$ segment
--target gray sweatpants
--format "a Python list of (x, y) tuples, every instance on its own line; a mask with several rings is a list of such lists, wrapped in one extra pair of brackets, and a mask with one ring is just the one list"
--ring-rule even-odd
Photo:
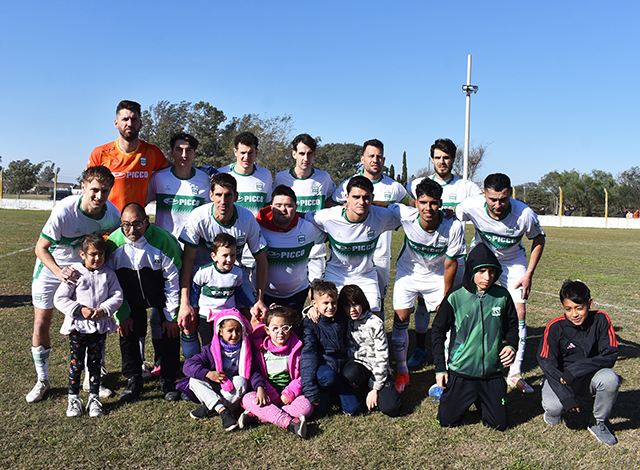
[(238, 374), (230, 378), (235, 388), (228, 392), (216, 387), (219, 391), (215, 390), (209, 382), (193, 378), (189, 378), (189, 388), (196, 396), (202, 404), (206, 405), (209, 410), (215, 410), (217, 413), (223, 406), (231, 411), (239, 408), (242, 398), (248, 389), (248, 381)]

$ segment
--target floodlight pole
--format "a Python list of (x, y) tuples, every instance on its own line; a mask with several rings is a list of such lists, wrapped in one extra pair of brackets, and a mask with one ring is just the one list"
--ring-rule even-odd
[(468, 180), (468, 169), (469, 147), (470, 118), (470, 99), (472, 93), (477, 93), (478, 87), (479, 86), (471, 85), (471, 65), (472, 57), (470, 53), (468, 57), (467, 84), (462, 86), (463, 91), (466, 95), (466, 106), (465, 129), (465, 136), (463, 166), (463, 179)]

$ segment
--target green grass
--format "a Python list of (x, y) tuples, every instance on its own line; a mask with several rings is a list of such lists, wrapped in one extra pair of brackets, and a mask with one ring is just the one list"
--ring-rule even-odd
[[(523, 373), (537, 391), (530, 397), (511, 391), (508, 396), (511, 426), (504, 434), (483, 427), (476, 411), (468, 414), (465, 426), (455, 429), (441, 429), (435, 419), (437, 407), (426, 394), (434, 379), (433, 365), (414, 372), (409, 389), (403, 394), (403, 416), (393, 420), (377, 412), (355, 418), (334, 414), (311, 421), (309, 428), (310, 438), (305, 441), (270, 425), (225, 434), (218, 418), (198, 422), (187, 416), (194, 404), (164, 402), (157, 382), (146, 383), (142, 400), (122, 407), (116, 398), (104, 400), (106, 415), (102, 419), (66, 418), (66, 390), (69, 353), (67, 339), (58, 333), (63, 315), (55, 312), (52, 330), (53, 347), (50, 372), (53, 389), (42, 403), (28, 405), (23, 398), (34, 383), (35, 375), (29, 349), (33, 315), (30, 303), (30, 282), (35, 257), (32, 251), (14, 252), (34, 246), (48, 213), (0, 209), (0, 468), (235, 468), (270, 469), (293, 468), (451, 468), (455, 469), (632, 468), (639, 467), (640, 387), (639, 313), (638, 280), (640, 276), (640, 235), (637, 231), (556, 228), (547, 230), (547, 246), (534, 280), (532, 295), (528, 305), (529, 338)], [(616, 367), (624, 382), (611, 420), (620, 444), (609, 448), (598, 443), (586, 430), (588, 412), (550, 428), (542, 421), (539, 389), (542, 376), (534, 358), (546, 322), (561, 313), (557, 296), (563, 278), (579, 278), (591, 286), (595, 301), (619, 307), (599, 307), (610, 314), (620, 341), (621, 355)], [(110, 371), (105, 384), (119, 392), (124, 387), (117, 336), (110, 335), (107, 342), (107, 365)], [(402, 233), (394, 234), (394, 254), (398, 253)], [(586, 412), (591, 407), (588, 399), (582, 407)], [(388, 331), (393, 320), (387, 314)], [(391, 311), (391, 293), (386, 308)]]

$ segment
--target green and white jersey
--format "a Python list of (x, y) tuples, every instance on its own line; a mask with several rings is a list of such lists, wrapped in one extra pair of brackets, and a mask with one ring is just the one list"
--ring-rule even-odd
[[(55, 205), (41, 232), (42, 237), (53, 243), (49, 250), (57, 264), (61, 267), (67, 266), (73, 263), (82, 263), (79, 253), (83, 236), (93, 233), (98, 233), (102, 235), (112, 232), (120, 225), (120, 213), (114, 204), (109, 201), (106, 202), (100, 215), (94, 218), (83, 212), (81, 208), (81, 201), (83, 196), (68, 196)], [(53, 276), (49, 269), (37, 258), (33, 276), (36, 280), (44, 269), (48, 276)]]
[(169, 231), (177, 239), (180, 235), (189, 215), (193, 209), (211, 201), (209, 196), (210, 190), (209, 176), (202, 170), (193, 167), (190, 178), (180, 178), (175, 175), (173, 166), (152, 173), (150, 180), (146, 202), (156, 201), (156, 209), (155, 224)]
[(219, 173), (229, 173), (233, 175), (237, 182), (238, 199), (236, 204), (247, 209), (252, 212), (255, 216), (258, 212), (261, 209), (271, 201), (272, 185), (272, 175), (268, 169), (254, 165), (254, 171), (249, 175), (242, 175), (234, 170), (236, 163), (218, 169)]
[(525, 235), (530, 239), (545, 235), (539, 224), (537, 216), (527, 205), (520, 201), (510, 198), (510, 210), (500, 221), (490, 217), (484, 195), (466, 199), (455, 208), (456, 216), (461, 221), (471, 221), (477, 230), (470, 249), (480, 243), (486, 244), (493, 252), (500, 263), (522, 264), (526, 266), (526, 254), (521, 239)]
[(335, 189), (335, 185), (328, 173), (314, 168), (310, 176), (306, 178), (297, 178), (294, 174), (292, 169), (279, 172), (275, 177), (274, 188), (279, 185), (284, 185), (292, 188), (296, 195), (298, 207), (297, 212), (302, 213), (321, 210), (325, 208), (326, 201), (333, 196)]
[(273, 231), (262, 225), (261, 231), (268, 245), (267, 255), (269, 260), (266, 293), (271, 296), (279, 298), (285, 298), (293, 295), (308, 287), (307, 266), (311, 251), (314, 245), (324, 242), (326, 235), (313, 224), (303, 219), (298, 219), (297, 225), (287, 232)]
[(356, 282), (361, 276), (377, 280), (375, 265), (373, 260), (379, 238), (386, 232), (397, 228), (399, 224), (391, 210), (373, 205), (363, 222), (350, 222), (346, 216), (346, 209), (340, 206), (335, 206), (321, 211), (307, 213), (304, 218), (310, 221), (327, 234), (330, 244), (330, 257), (327, 264), (325, 279), (330, 280), (339, 280), (344, 279), (346, 283)]
[[(454, 175), (447, 181), (441, 180), (434, 174), (428, 177), (439, 183), (443, 189), (442, 198), (444, 209), (453, 209), (461, 202), (467, 198), (482, 195), (482, 192), (478, 186), (471, 181), (462, 179)], [(407, 184), (407, 190), (412, 198), (416, 200), (416, 194), (415, 190), (417, 185), (425, 178), (421, 177), (415, 179)]]
[[(383, 174), (380, 180), (373, 182), (374, 190), (373, 201), (386, 202), (391, 204), (400, 202), (407, 194), (406, 189), (398, 182), (388, 176)], [(380, 237), (375, 254), (375, 258), (390, 258), (391, 254), (390, 248), (392, 232), (387, 232)], [(343, 204), (346, 202), (346, 196), (347, 184), (351, 178), (342, 182), (334, 194), (333, 198), (336, 203)], [(364, 175), (361, 171), (360, 175)]]
[(396, 204), (388, 207), (400, 221), (405, 233), (404, 242), (396, 264), (397, 277), (408, 275), (425, 276), (433, 275), (444, 276), (444, 269), (445, 259), (455, 259), (465, 256), (466, 250), (463, 227), (460, 221), (453, 218), (446, 219), (443, 213), (439, 212), (440, 222), (436, 229), (429, 231), (425, 230), (420, 222), (419, 210), (400, 204)]
[(200, 268), (195, 274), (193, 280), (193, 284), (198, 287), (200, 293), (197, 304), (200, 309), (200, 316), (206, 317), (207, 309), (211, 309), (217, 312), (223, 310), (231, 308), (236, 308), (235, 294), (237, 289), (242, 285), (243, 277), (242, 271), (239, 267), (235, 266), (229, 272), (221, 272), (217, 267), (215, 263), (211, 263)]
[(223, 232), (234, 236), (237, 242), (238, 264), (242, 266), (240, 254), (242, 254), (245, 245), (254, 256), (259, 254), (265, 250), (267, 246), (256, 220), (252, 213), (244, 208), (234, 205), (234, 214), (228, 225), (221, 225), (214, 216), (214, 203), (209, 203), (194, 209), (190, 214), (178, 240), (188, 246), (198, 249), (194, 266), (203, 266), (211, 262), (210, 254), (213, 250), (213, 241), (216, 235)]

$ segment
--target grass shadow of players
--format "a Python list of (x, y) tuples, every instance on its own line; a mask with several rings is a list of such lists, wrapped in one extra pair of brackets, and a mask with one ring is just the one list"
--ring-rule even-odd
[(18, 308), (27, 306), (31, 304), (31, 295), (0, 295), (0, 309), (5, 308)]

